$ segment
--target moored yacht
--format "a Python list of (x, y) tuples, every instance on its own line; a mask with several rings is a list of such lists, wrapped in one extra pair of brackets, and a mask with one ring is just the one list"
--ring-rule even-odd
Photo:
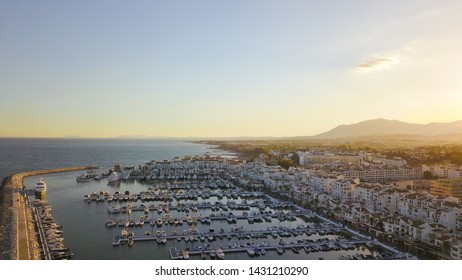
[(187, 260), (188, 258), (189, 260), (189, 249), (187, 248), (183, 250), (182, 253), (183, 259)]
[(248, 248), (247, 250), (247, 254), (251, 257), (253, 257), (255, 254), (255, 252), (253, 248)]
[(276, 250), (278, 255), (282, 255), (284, 252), (284, 248), (282, 246), (278, 246), (277, 248), (276, 246)]
[(34, 189), (34, 192), (39, 195), (45, 192), (46, 192), (47, 188), (47, 186), (45, 182), (44, 183), (42, 178), (41, 177), (39, 181), (36, 185)]
[(83, 174), (79, 175), (76, 179), (77, 182), (89, 182), (94, 180), (95, 178), (93, 174)]
[(216, 250), (216, 255), (218, 259), (224, 259), (225, 255), (225, 254), (221, 248), (220, 248)]
[(107, 177), (109, 178), (107, 178), (109, 182), (113, 182), (118, 181), (122, 178), (120, 176), (117, 172), (113, 172)]

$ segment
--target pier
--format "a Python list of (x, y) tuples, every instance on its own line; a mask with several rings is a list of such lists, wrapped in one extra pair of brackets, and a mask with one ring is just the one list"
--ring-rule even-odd
[(45, 232), (42, 221), (41, 222), (40, 216), (36, 207), (34, 207), (33, 214), (34, 212), (34, 217), (36, 221), (37, 225), (37, 229), (39, 234), (40, 242), (43, 256), (45, 260), (52, 260), (51, 255), (46, 237)]
[(201, 236), (206, 237), (212, 237), (214, 240), (226, 238), (248, 239), (252, 239), (265, 238), (273, 233), (278, 235), (280, 237), (288, 237), (293, 235), (294, 233), (298, 235), (306, 234), (308, 236), (322, 231), (326, 233), (335, 233), (344, 229), (340, 228), (325, 227), (309, 228), (282, 228), (272, 227), (272, 229), (250, 231), (238, 230), (230, 232), (210, 232), (199, 234), (201, 233), (194, 233), (171, 235), (160, 237), (154, 235), (148, 236), (135, 236), (131, 237), (125, 236), (115, 235), (113, 239), (112, 245), (117, 246), (122, 245), (131, 240), (135, 242), (148, 241), (157, 241), (158, 238), (164, 238), (169, 241), (169, 240), (178, 240), (185, 241), (187, 237), (189, 241), (191, 237), (197, 242)]
[(29, 260), (40, 259), (40, 248), (39, 241), (35, 234), (34, 224), (32, 221), (33, 211), (29, 204), (27, 193), (24, 187), (24, 178), (32, 176), (81, 170), (88, 168), (80, 165), (79, 167), (62, 168), (43, 170), (39, 170), (21, 173), (13, 175), (10, 179), (5, 182), (6, 191), (12, 193), (12, 203), (11, 212), (13, 216), (11, 221), (14, 225), (11, 235), (16, 237), (11, 245), (12, 253), (12, 259), (25, 260)]
[[(366, 241), (351, 241), (343, 243), (337, 242), (338, 243), (326, 242), (302, 243), (296, 243), (281, 245), (268, 244), (266, 245), (256, 245), (258, 244), (240, 246), (236, 248), (223, 247), (219, 248), (199, 249), (189, 249), (188, 251), (189, 255), (200, 255), (204, 252), (208, 257), (213, 258), (210, 253), (214, 253), (217, 249), (221, 249), (225, 253), (246, 253), (248, 249), (253, 249), (271, 251), (275, 251), (279, 248), (285, 252), (285, 250), (299, 249), (298, 250), (304, 249), (307, 254), (311, 252), (316, 252), (322, 250), (327, 251), (327, 247), (336, 246), (346, 245), (348, 246), (366, 244)], [(182, 250), (179, 250), (175, 247), (169, 247), (169, 255), (172, 260), (176, 260), (183, 259)]]
[[(157, 227), (161, 227), (165, 224), (175, 225), (171, 222), (176, 222), (180, 221), (183, 223), (194, 224), (203, 223), (209, 223), (213, 221), (224, 221), (230, 219), (232, 220), (227, 223), (236, 223), (237, 220), (242, 220), (249, 219), (250, 215), (235, 215), (231, 212), (223, 213), (216, 214), (212, 214), (208, 216), (189, 216), (189, 215), (179, 218), (171, 216), (172, 217), (146, 218), (142, 219), (143, 223), (144, 222), (142, 226), (147, 223), (155, 223), (160, 220), (162, 221), (162, 225)], [(264, 213), (260, 212), (252, 213), (251, 214), (254, 220), (248, 222), (251, 223), (261, 223), (264, 221), (269, 222), (273, 219), (285, 219), (283, 220), (295, 219), (295, 217), (304, 218), (308, 219), (313, 217), (313, 213), (307, 211), (305, 212), (301, 212), (288, 214), (280, 213)], [(128, 224), (129, 227), (137, 226), (136, 223), (141, 221), (141, 219), (136, 220), (130, 219), (120, 219), (112, 218), (106, 222), (106, 227), (113, 227), (119, 225), (123, 225)]]
[[(282, 238), (278, 244), (272, 244), (268, 241), (264, 241), (257, 245), (254, 240), (243, 243), (234, 242), (233, 244), (224, 245), (222, 244), (217, 247), (212, 247), (209, 242), (203, 245), (205, 246), (196, 245), (191, 249), (188, 248), (189, 255), (199, 255), (204, 253), (210, 256), (210, 253), (220, 249), (225, 253), (245, 253), (249, 249), (262, 249), (269, 251), (281, 249), (283, 250), (302, 249), (307, 253), (322, 251), (333, 251), (354, 249), (356, 245), (366, 245), (370, 246), (375, 242), (368, 240), (331, 240), (321, 239), (320, 241), (304, 240), (299, 240), (296, 242), (285, 242)], [(157, 237), (153, 236), (145, 237), (139, 237), (123, 238), (117, 235), (118, 236), (114, 236), (113, 245), (117, 246), (125, 244), (130, 240), (134, 242), (147, 241), (156, 241)], [(168, 247), (171, 260), (183, 259), (183, 249), (178, 249), (175, 247)], [(173, 240), (187, 236), (188, 235), (172, 235), (165, 238), (168, 240)], [(230, 233), (225, 233), (223, 234), (212, 234), (215, 237), (230, 235)], [(260, 231), (259, 234), (269, 234), (271, 231)], [(245, 235), (251, 233), (247, 231), (240, 233)], [(231, 233), (231, 237), (237, 237), (236, 233)], [(194, 245), (192, 242), (190, 246)], [(194, 236), (200, 236), (199, 234)]]
[[(144, 211), (148, 208), (151, 212), (159, 211), (163, 211), (167, 212), (170, 211), (175, 210), (179, 212), (196, 212), (198, 209), (203, 210), (207, 209), (216, 212), (234, 210), (250, 210), (251, 207), (256, 208), (263, 210), (268, 207), (272, 209), (287, 209), (291, 207), (288, 205), (284, 205), (272, 203), (265, 202), (263, 203), (244, 203), (238, 204), (234, 203), (220, 204), (211, 205), (213, 204), (187, 204), (179, 205), (163, 204), (153, 205), (155, 204), (128, 205), (122, 206), (119, 210), (108, 208), (108, 212), (112, 214), (125, 213), (129, 209), (134, 212), (139, 211)], [(305, 210), (301, 210), (296, 213), (311, 213), (311, 211)]]

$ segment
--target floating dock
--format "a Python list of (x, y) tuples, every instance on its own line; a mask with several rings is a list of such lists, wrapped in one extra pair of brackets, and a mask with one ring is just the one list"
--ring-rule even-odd
[[(278, 229), (267, 230), (245, 231), (223, 232), (222, 233), (218, 232), (199, 233), (193, 234), (190, 233), (186, 234), (168, 235), (162, 238), (169, 240), (176, 240), (180, 239), (184, 241), (185, 237), (191, 237), (195, 238), (200, 239), (201, 236), (206, 237), (211, 236), (215, 241), (217, 238), (221, 239), (231, 237), (231, 238), (246, 239), (248, 235), (250, 239), (251, 238), (256, 238), (256, 236), (267, 236), (273, 233), (281, 237), (287, 237), (291, 236), (294, 232), (298, 235), (306, 234), (308, 236), (317, 233), (321, 230), (328, 233), (333, 233), (338, 232), (342, 230), (342, 228), (337, 228), (327, 227), (323, 229), (319, 228), (314, 229), (308, 228)], [(158, 237), (153, 235), (147, 236), (134, 236), (130, 238), (119, 235), (115, 235), (113, 239), (113, 246), (118, 246), (127, 242), (131, 239), (135, 242), (144, 241), (157, 241)]]

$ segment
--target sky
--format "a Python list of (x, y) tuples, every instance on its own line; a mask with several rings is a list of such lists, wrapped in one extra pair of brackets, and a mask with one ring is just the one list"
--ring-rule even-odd
[(393, 119), (414, 123), (448, 122), (462, 120), (462, 1), (428, 1), (424, 0), (390, 1), (239, 0), (108, 1), (42, 1), (0, 0), (0, 137), (117, 137), (122, 135), (164, 137), (300, 136), (319, 134), (340, 125), (378, 118)]

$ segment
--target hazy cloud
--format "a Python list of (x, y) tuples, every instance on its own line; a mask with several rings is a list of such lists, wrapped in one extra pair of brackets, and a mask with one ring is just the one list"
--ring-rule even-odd
[(378, 57), (375, 57), (359, 64), (352, 69), (353, 71), (357, 72), (366, 73), (379, 70), (385, 69), (389, 69), (392, 65), (397, 64), (400, 62), (400, 61), (399, 57), (393, 56), (382, 56)]

